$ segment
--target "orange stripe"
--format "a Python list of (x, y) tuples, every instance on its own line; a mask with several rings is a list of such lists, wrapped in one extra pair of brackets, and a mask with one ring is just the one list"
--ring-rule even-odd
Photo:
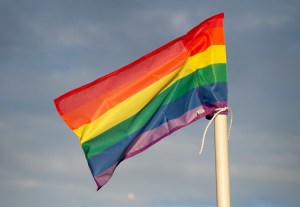
[(208, 46), (213, 45), (225, 45), (224, 34), (224, 30), (222, 27), (218, 27), (206, 31), (200, 34), (199, 37), (196, 37), (191, 40), (186, 46), (191, 52), (191, 55), (194, 55), (198, 53), (202, 52), (207, 49)]

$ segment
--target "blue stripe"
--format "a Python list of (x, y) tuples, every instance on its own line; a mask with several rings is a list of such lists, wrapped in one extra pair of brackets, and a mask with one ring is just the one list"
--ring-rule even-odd
[(127, 149), (135, 139), (143, 133), (150, 130), (154, 129), (164, 123), (177, 118), (184, 114), (184, 113), (202, 105), (207, 105), (212, 104), (216, 102), (223, 101), (227, 101), (227, 83), (216, 83), (214, 84), (208, 85), (192, 89), (175, 101), (172, 102), (159, 108), (143, 128), (140, 129), (109, 148), (94, 156), (88, 159), (88, 163), (93, 176), (99, 175), (104, 171), (113, 165), (120, 162), (124, 157), (126, 155)]

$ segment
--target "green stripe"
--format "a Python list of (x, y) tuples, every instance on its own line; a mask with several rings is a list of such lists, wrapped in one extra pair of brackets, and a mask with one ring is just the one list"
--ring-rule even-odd
[(213, 64), (201, 69), (199, 69), (187, 76), (177, 81), (172, 85), (164, 91), (158, 95), (144, 108), (139, 112), (133, 116), (119, 124), (113, 127), (92, 139), (82, 144), (82, 147), (85, 153), (87, 159), (105, 150), (129, 135), (135, 132), (144, 126), (152, 116), (159, 107), (163, 106), (172, 102), (176, 100), (190, 90), (194, 88), (211, 84), (219, 82), (227, 82), (226, 68), (226, 64)]

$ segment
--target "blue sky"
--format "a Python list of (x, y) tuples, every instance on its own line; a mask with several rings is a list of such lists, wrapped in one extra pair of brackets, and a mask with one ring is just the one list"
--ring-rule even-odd
[[(108, 184), (97, 192), (77, 137), (62, 121), (55, 110), (53, 99), (70, 90), (93, 80), (125, 65), (171, 40), (186, 33), (190, 29), (205, 19), (217, 13), (225, 12), (225, 31), (227, 50), (229, 93), (229, 101), (234, 114), (234, 122), (229, 149), (231, 184), (231, 206), (256, 207), (275, 207), (298, 206), (300, 183), (300, 146), (298, 118), (300, 114), (297, 105), (300, 100), (299, 92), (300, 62), (300, 4), (298, 0), (282, 1), (277, 0), (253, 1), (156, 1), (81, 1), (77, 0), (47, 1), (30, 0), (26, 1), (0, 0), (0, 7), (0, 167), (0, 195), (1, 205), (8, 207), (22, 206), (27, 207), (37, 206), (52, 207), (68, 206), (79, 207), (109, 206), (208, 207), (215, 206), (214, 146), (212, 128), (208, 134), (203, 156), (198, 156), (201, 139), (207, 120), (200, 120), (168, 137), (146, 151), (122, 163)], [(130, 191), (136, 195), (134, 201), (128, 201), (127, 196)]]

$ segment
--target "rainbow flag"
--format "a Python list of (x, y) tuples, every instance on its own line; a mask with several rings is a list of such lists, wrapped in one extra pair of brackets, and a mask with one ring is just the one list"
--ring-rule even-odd
[(210, 18), (201, 23), (186, 34), (168, 43), (130, 64), (92, 82), (75, 89), (61, 96), (54, 100), (57, 110), (64, 121), (74, 132), (78, 136), (92, 174), (99, 189), (108, 182), (120, 162), (141, 152), (175, 131), (205, 116), (213, 114), (215, 109), (227, 107), (227, 90), (226, 57), (223, 24), (224, 15), (221, 13)]

